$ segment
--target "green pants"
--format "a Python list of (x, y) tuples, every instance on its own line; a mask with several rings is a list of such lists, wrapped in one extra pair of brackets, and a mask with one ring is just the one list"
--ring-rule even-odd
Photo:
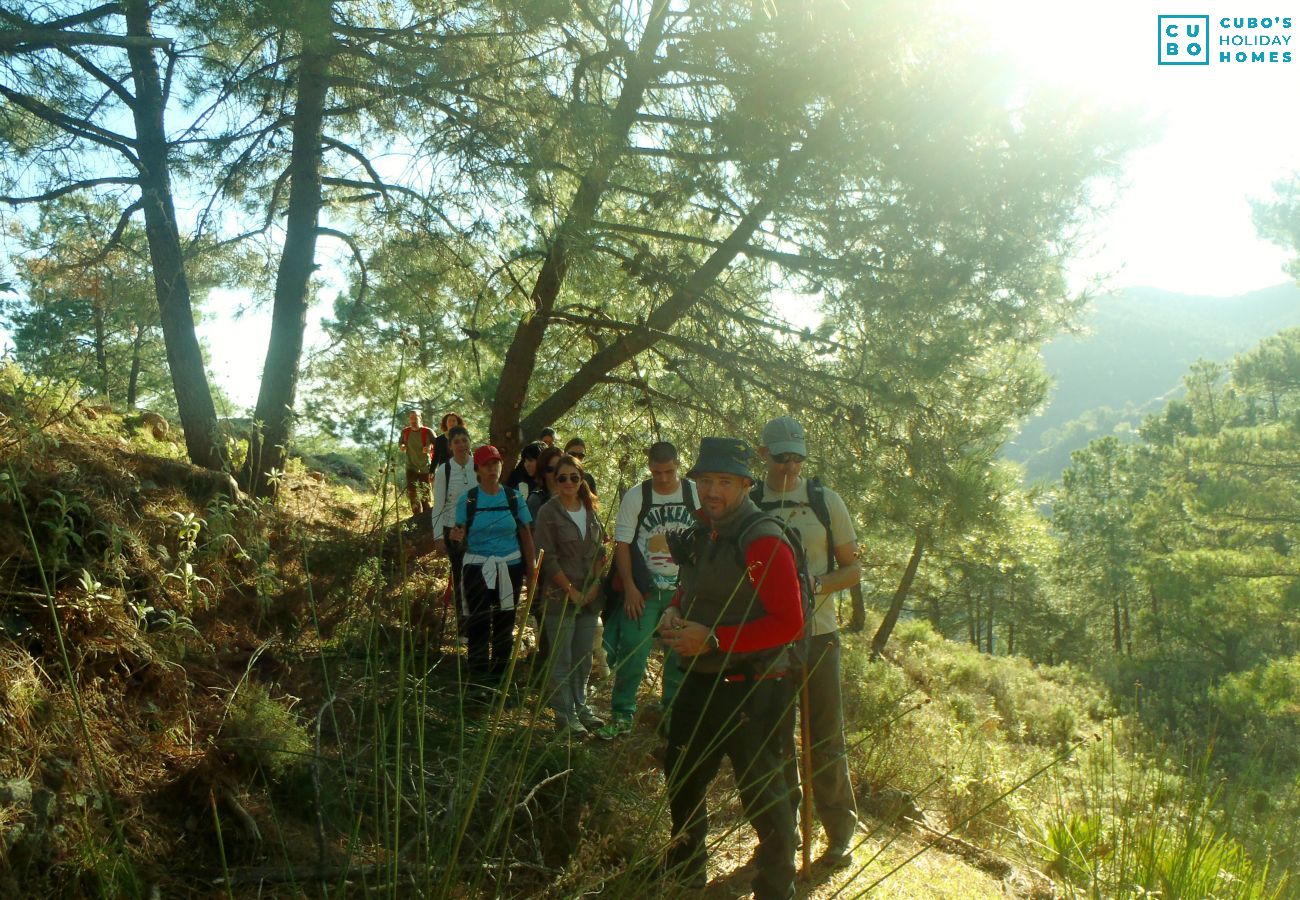
[[(630, 718), (636, 711), (636, 697), (654, 641), (654, 632), (663, 613), (674, 593), (674, 589), (654, 589), (646, 595), (644, 608), (638, 621), (631, 619), (621, 607), (614, 610), (605, 623), (604, 644), (614, 679), (611, 697), (611, 709), (613, 714)], [(663, 701), (666, 706), (670, 703), (683, 674), (672, 657), (665, 662), (665, 675)]]

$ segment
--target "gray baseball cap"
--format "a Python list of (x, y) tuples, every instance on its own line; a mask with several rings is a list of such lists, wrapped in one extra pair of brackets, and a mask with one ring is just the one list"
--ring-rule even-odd
[(771, 420), (762, 429), (762, 443), (773, 457), (790, 451), (807, 457), (806, 436), (803, 427), (794, 419), (788, 416), (783, 416)]

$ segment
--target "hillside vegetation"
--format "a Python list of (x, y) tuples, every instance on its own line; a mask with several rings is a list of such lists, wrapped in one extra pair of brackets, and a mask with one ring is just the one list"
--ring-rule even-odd
[[(530, 685), (529, 634), (519, 638), (515, 700), (484, 709), (465, 702), (453, 629), (440, 602), (445, 571), (399, 528), (386, 491), (357, 494), (290, 464), (276, 505), (226, 493), (228, 484), (177, 460), (181, 449), (109, 411), (76, 407), (10, 367), (0, 390), (3, 604), (0, 638), (0, 715), (7, 738), (0, 750), (0, 889), (8, 896), (507, 896), (659, 896), (655, 868), (669, 833), (652, 716), (625, 742), (591, 745), (558, 743)], [(869, 632), (846, 636), (844, 683), (853, 777), (866, 816), (852, 870), (801, 882), (801, 896), (1026, 897), (1070, 896), (1263, 897), (1288, 894), (1286, 877), (1239, 840), (1202, 773), (1152, 752), (1135, 721), (1115, 714), (1100, 683), (1069, 666), (1043, 667), (945, 640), (923, 622), (903, 621), (886, 660), (871, 661), (866, 639)], [(717, 786), (711, 897), (743, 893), (752, 839), (728, 779)]]
[(1070, 463), (1070, 454), (1095, 438), (1115, 433), (1134, 437), (1144, 415), (1159, 411), (1170, 398), (1181, 394), (1183, 375), (1197, 359), (1225, 362), (1274, 332), (1300, 324), (1300, 289), (1290, 283), (1234, 297), (1195, 296), (1139, 287), (1097, 298), (1076, 333), (1055, 338), (1042, 347), (1042, 358), (1054, 385), (1042, 412), (1028, 420), (1003, 452), (1005, 457), (1024, 464), (1029, 482), (1057, 480)]

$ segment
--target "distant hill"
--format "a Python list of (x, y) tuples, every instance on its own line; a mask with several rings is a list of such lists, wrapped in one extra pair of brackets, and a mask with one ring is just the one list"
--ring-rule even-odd
[(1201, 358), (1225, 361), (1280, 329), (1300, 325), (1300, 286), (1287, 284), (1233, 297), (1194, 296), (1147, 288), (1136, 288), (1099, 298), (1087, 320), (1087, 334), (1060, 338), (1044, 347), (1043, 357), (1056, 385), (1042, 414), (1030, 420), (1004, 449), (1005, 457), (1026, 464), (1028, 481), (1056, 480), (1069, 463), (1069, 454), (1102, 434), (1131, 432), (1147, 414), (1160, 408), (1181, 389), (1181, 380), (1192, 362)]

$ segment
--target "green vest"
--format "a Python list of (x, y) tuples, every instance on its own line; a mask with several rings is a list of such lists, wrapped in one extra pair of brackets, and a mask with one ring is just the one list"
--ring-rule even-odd
[[(705, 527), (692, 528), (690, 551), (679, 569), (680, 609), (684, 618), (710, 627), (739, 625), (762, 617), (765, 613), (756, 586), (751, 583), (745, 562), (745, 546), (762, 537), (782, 537), (779, 525), (767, 516), (751, 524), (744, 535), (736, 534), (738, 527), (761, 510), (746, 496), (738, 508), (714, 524), (715, 540)], [(746, 653), (712, 650), (682, 662), (685, 670), (701, 673), (742, 673), (751, 676), (768, 672), (783, 671), (788, 665), (786, 645)]]

